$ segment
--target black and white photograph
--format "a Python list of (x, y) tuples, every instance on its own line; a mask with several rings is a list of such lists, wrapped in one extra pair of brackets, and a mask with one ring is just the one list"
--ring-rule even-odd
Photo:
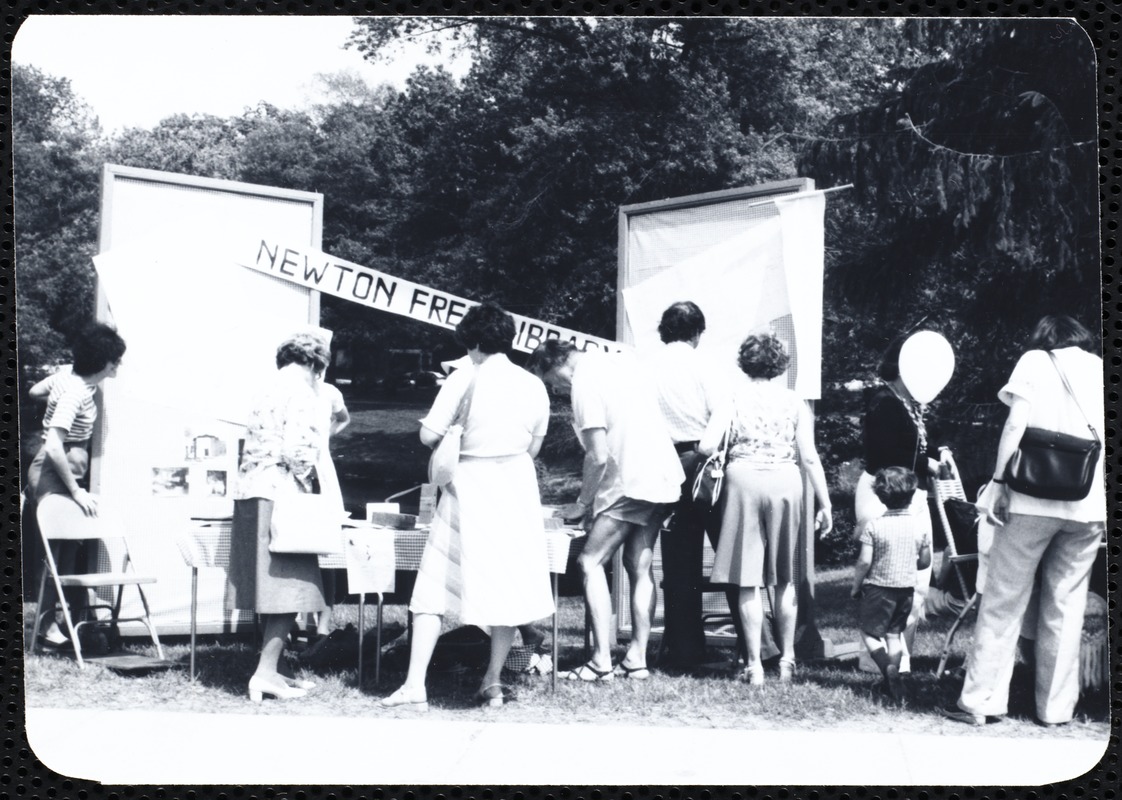
[(227, 493), (228, 479), (228, 474), (226, 470), (206, 470), (206, 482), (207, 492), (210, 496), (221, 497), (225, 497)]
[[(1100, 765), (1112, 737), (1107, 505), (1111, 501), (1104, 381), (1096, 41), (1090, 25), (1066, 18), (29, 15), (10, 45), (26, 739), (45, 767), (74, 778), (120, 784), (1041, 786), (1075, 780)], [(109, 725), (121, 747), (92, 749), (88, 732)]]
[(189, 471), (188, 467), (153, 467), (151, 471), (151, 494), (156, 497), (179, 497), (186, 496), (190, 490)]

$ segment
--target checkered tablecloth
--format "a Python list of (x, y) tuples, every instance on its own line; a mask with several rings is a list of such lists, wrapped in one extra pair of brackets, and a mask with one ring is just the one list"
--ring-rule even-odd
[[(194, 521), (176, 543), (187, 566), (227, 569), (229, 565), (232, 522), (228, 520)], [(399, 530), (363, 525), (362, 529), (379, 531), (394, 536), (395, 568), (402, 571), (415, 571), (419, 568), (429, 529)], [(545, 531), (550, 572), (563, 574), (566, 570), (571, 548), (583, 536), (583, 532), (566, 528)], [(347, 567), (343, 554), (319, 556), (320, 567), (328, 569)]]

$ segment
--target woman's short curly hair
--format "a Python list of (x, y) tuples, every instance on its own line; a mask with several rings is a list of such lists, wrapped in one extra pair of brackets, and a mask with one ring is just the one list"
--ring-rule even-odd
[(482, 354), (511, 353), (515, 331), (515, 326), (512, 317), (498, 305), (492, 302), (486, 302), (468, 309), (455, 331), (456, 340), (467, 350), (478, 348)]
[(115, 329), (103, 323), (92, 323), (80, 331), (71, 344), (71, 348), (73, 359), (72, 370), (77, 376), (88, 377), (105, 369), (108, 365), (121, 359), (126, 351), (126, 344)]
[(327, 341), (322, 337), (316, 334), (308, 332), (298, 332), (285, 339), (278, 347), (276, 353), (276, 364), (278, 369), (293, 363), (312, 367), (315, 372), (320, 372), (326, 369), (330, 361), (330, 351)]
[(749, 335), (740, 346), (738, 354), (738, 364), (741, 370), (750, 377), (770, 379), (782, 374), (789, 364), (789, 357), (785, 346), (781, 340), (772, 333)]

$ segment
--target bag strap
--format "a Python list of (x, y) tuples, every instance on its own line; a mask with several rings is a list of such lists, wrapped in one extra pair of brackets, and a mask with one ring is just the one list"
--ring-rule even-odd
[(478, 368), (473, 367), (473, 372), (471, 380), (468, 387), (460, 401), (456, 414), (451, 424), (466, 427), (466, 423), (469, 416), (473, 397), (477, 373), (474, 371)]
[(1082, 416), (1094, 439), (1097, 443), (1101, 443), (1096, 430), (1083, 410), (1056, 357), (1052, 351), (1047, 351), (1048, 355), (1057, 371), (1066, 390)]
[(727, 459), (727, 452), (731, 444), (736, 417), (736, 410), (734, 405), (728, 428), (725, 432), (720, 443), (718, 450), (721, 462), (724, 463)]

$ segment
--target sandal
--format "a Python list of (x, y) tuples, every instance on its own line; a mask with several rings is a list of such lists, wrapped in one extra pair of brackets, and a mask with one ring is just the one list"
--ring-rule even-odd
[(646, 666), (636, 667), (630, 667), (621, 662), (615, 667), (614, 674), (632, 680), (646, 680), (650, 678), (650, 671)]
[(796, 670), (796, 662), (785, 660), (779, 660), (779, 682), (790, 682), (794, 679)]
[(589, 662), (574, 669), (572, 669), (561, 674), (562, 678), (572, 681), (591, 682), (606, 682), (610, 681), (614, 678), (614, 674), (612, 670), (602, 671), (595, 668)]
[[(498, 708), (503, 706), (506, 699), (514, 699), (509, 695), (509, 691), (501, 683), (494, 683), (485, 687), (476, 693), (474, 697), (476, 703), (484, 707)], [(500, 692), (496, 695), (490, 694), (490, 691), (497, 688)]]
[(756, 666), (749, 665), (743, 668), (738, 678), (743, 682), (755, 687), (763, 686), (765, 682), (764, 671), (762, 665)]
[(403, 686), (390, 695), (380, 700), (379, 705), (384, 708), (403, 708), (403, 710), (418, 711), (428, 711), (428, 705), (427, 698), (419, 700), (408, 697), (404, 686)]

